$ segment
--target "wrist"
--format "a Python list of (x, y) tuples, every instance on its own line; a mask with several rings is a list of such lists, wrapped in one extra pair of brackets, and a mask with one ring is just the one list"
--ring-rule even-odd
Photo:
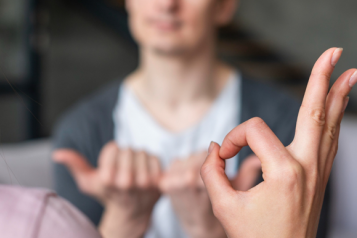
[(201, 226), (197, 225), (195, 226), (186, 227), (186, 230), (189, 235), (189, 237), (194, 238), (225, 238), (227, 237), (225, 232), (222, 226), (218, 220), (213, 224), (212, 224), (209, 226)]
[(141, 214), (134, 216), (123, 209), (119, 207), (115, 206), (106, 206), (101, 221), (99, 225), (99, 230), (103, 238), (139, 238), (143, 237), (146, 231), (149, 224), (150, 218), (150, 214)]

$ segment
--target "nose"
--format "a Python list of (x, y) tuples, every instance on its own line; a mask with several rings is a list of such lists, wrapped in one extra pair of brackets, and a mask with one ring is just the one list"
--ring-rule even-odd
[(172, 12), (176, 11), (178, 7), (179, 3), (180, 0), (156, 0), (157, 4), (161, 11)]

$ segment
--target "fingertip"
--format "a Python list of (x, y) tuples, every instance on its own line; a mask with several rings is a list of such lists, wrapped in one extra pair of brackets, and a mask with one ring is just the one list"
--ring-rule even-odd
[(105, 148), (114, 149), (118, 149), (118, 145), (117, 145), (116, 141), (113, 140), (113, 141), (108, 142), (105, 146)]
[(219, 156), (224, 159), (225, 158), (229, 158), (229, 155), (232, 153), (228, 153), (228, 151), (224, 149), (225, 147), (225, 145), (224, 147), (222, 143), (222, 146), (219, 152)]
[(201, 168), (201, 173), (202, 171), (203, 166), (207, 166), (211, 164), (215, 164), (215, 163), (217, 160), (218, 157), (220, 159), (219, 155), (219, 151), (220, 147), (217, 143), (212, 141), (209, 147), (208, 153), (205, 161), (202, 167)]
[(231, 158), (237, 154), (241, 149), (243, 147), (247, 145), (246, 135), (246, 131), (249, 126), (250, 125), (259, 122), (259, 123), (264, 122), (261, 118), (256, 118), (256, 117), (244, 122), (230, 131), (225, 137), (220, 148), (219, 153), (220, 158), (224, 159), (228, 159)]
[(220, 148), (220, 146), (215, 142), (213, 141), (212, 140), (208, 149), (208, 155), (215, 151), (216, 150)]
[(342, 54), (343, 50), (342, 48), (334, 47), (328, 49), (323, 53), (322, 54), (317, 61), (316, 60), (315, 66), (322, 64), (326, 64), (330, 63), (331, 66), (335, 67)]
[(113, 154), (118, 152), (119, 150), (119, 149), (116, 142), (115, 141), (111, 141), (106, 144), (105, 145), (101, 151), (100, 155), (105, 154)]
[(88, 170), (92, 169), (90, 165), (88, 163), (85, 157), (79, 153), (73, 150), (69, 149), (60, 149), (53, 152), (53, 160), (58, 163), (62, 164), (72, 169), (76, 170), (79, 168), (84, 170)]
[(61, 161), (61, 157), (57, 154), (60, 154), (56, 151), (55, 150), (52, 154), (51, 159), (52, 157), (52, 160), (56, 162), (60, 162)]
[(52, 154), (52, 160), (58, 163), (65, 163), (68, 156), (69, 151), (65, 149), (58, 149), (60, 150), (55, 150)]
[(336, 52), (336, 50), (342, 49), (343, 48), (336, 47), (332, 47), (328, 49), (323, 52), (321, 56), (329, 55), (332, 56), (335, 51), (337, 54), (337, 52), (340, 52), (338, 51)]
[(224, 170), (225, 164), (223, 160), (220, 158), (219, 153), (220, 146), (215, 142), (211, 142), (209, 152), (205, 161), (201, 167), (200, 172), (202, 179), (205, 180), (205, 178), (208, 174), (212, 172), (212, 170), (216, 170), (223, 167), (223, 172)]
[(343, 52), (343, 48), (334, 48), (334, 50), (331, 60), (331, 64), (332, 66), (336, 66), (336, 65), (338, 62)]
[(227, 139), (228, 140), (224, 140), (221, 147), (220, 146), (219, 154), (220, 158), (224, 159), (228, 159), (233, 157), (234, 156), (239, 152), (240, 148), (236, 147), (231, 141)]
[(331, 53), (329, 54), (337, 53), (341, 53), (343, 50), (343, 48), (339, 47), (331, 47), (324, 52), (325, 53)]
[(357, 71), (356, 69), (352, 69), (351, 71), (353, 70), (353, 72), (349, 80), (349, 86), (352, 88), (357, 82)]

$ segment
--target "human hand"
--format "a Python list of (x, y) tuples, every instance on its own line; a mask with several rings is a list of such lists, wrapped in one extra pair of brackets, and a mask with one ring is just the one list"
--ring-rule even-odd
[[(333, 48), (326, 51), (317, 61), (312, 72), (298, 117), (295, 138), (289, 146), (285, 147), (264, 122), (258, 118), (251, 119), (232, 130), (226, 137), (221, 147), (213, 142), (209, 150), (209, 154), (201, 170), (201, 174), (212, 202), (214, 214), (221, 222), (229, 238), (242, 237), (279, 237), (283, 238), (300, 237), (316, 237), (317, 229), (326, 186), (337, 150), (340, 125), (348, 100), (347, 96), (357, 79), (357, 69), (352, 69), (347, 71), (339, 77), (328, 94), (330, 77), (336, 64), (342, 53), (341, 49)], [(258, 185), (246, 192), (234, 190), (227, 178), (224, 171), (225, 164), (223, 160), (234, 156), (243, 147), (249, 145), (261, 161), (264, 181)]]
[[(190, 237), (195, 238), (210, 238), (227, 237), (220, 223), (213, 214), (211, 203), (200, 175), (200, 169), (208, 152), (202, 152), (191, 156), (185, 159), (179, 159), (175, 160), (164, 174), (159, 184), (161, 192), (169, 196), (175, 211), (183, 227)], [(244, 160), (239, 170), (238, 174), (231, 182), (233, 187), (242, 190), (246, 190), (253, 186), (257, 178), (261, 173), (261, 168), (259, 159), (253, 155)]]
[(53, 154), (54, 160), (67, 166), (73, 175), (81, 191), (95, 198), (102, 203), (105, 208), (100, 227), (101, 232), (104, 237), (141, 237), (145, 232), (148, 226), (153, 208), (160, 195), (158, 188), (158, 184), (161, 174), (161, 170), (159, 161), (156, 157), (150, 156), (144, 152), (135, 152), (129, 149), (123, 150), (118, 148), (115, 142), (110, 142), (102, 148), (98, 161), (98, 168), (94, 168), (88, 164), (86, 159), (76, 151), (65, 149), (56, 150)]

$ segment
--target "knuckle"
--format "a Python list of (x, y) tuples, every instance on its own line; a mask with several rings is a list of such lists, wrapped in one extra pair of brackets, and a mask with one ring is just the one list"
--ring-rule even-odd
[(293, 163), (289, 163), (289, 165), (285, 167), (283, 175), (284, 175), (283, 178), (288, 187), (294, 186), (300, 181), (303, 173), (302, 167), (300, 165)]
[(314, 71), (311, 73), (311, 77), (316, 78), (321, 78), (321, 76), (324, 80), (329, 81), (331, 77), (331, 74), (327, 72), (320, 70), (318, 71)]
[(258, 117), (255, 117), (249, 120), (249, 125), (252, 127), (258, 127), (266, 123), (264, 121), (262, 118)]
[(158, 187), (160, 191), (164, 192), (162, 193), (166, 193), (170, 190), (168, 190), (169, 186), (168, 187), (167, 179), (164, 178), (160, 180), (157, 184)]
[(321, 126), (325, 125), (325, 112), (324, 108), (315, 108), (310, 111), (310, 116), (313, 120), (318, 126)]
[(113, 181), (112, 180), (109, 176), (106, 176), (102, 178), (102, 183), (105, 188), (108, 188), (112, 186), (113, 185)]
[(145, 190), (150, 188), (150, 181), (146, 178), (141, 178), (143, 179), (138, 179), (137, 183), (137, 187), (141, 189)]
[(118, 180), (117, 181), (117, 186), (119, 189), (124, 191), (132, 189), (134, 186), (134, 182), (132, 178), (130, 177), (132, 176), (123, 176)]
[(123, 159), (132, 158), (133, 156), (133, 151), (131, 149), (127, 148), (122, 150), (121, 150), (119, 155), (119, 159)]
[(334, 159), (335, 158), (338, 151), (338, 147), (339, 147), (337, 143), (335, 144), (337, 145), (333, 145), (331, 148), (330, 153), (331, 158)]
[(326, 127), (326, 132), (330, 139), (333, 140), (337, 137), (336, 136), (337, 126), (333, 124), (331, 124)]
[(117, 143), (115, 141), (111, 141), (107, 143), (104, 148), (107, 149), (113, 149), (118, 150), (119, 149)]
[(141, 174), (137, 174), (136, 179), (136, 184), (135, 184), (137, 188), (142, 189), (144, 190), (149, 188), (151, 184), (151, 181), (147, 173), (139, 173)]
[(127, 154), (125, 155), (132, 156), (134, 155), (134, 151), (130, 148), (126, 148), (124, 152)]
[(140, 150), (137, 154), (138, 157), (143, 159), (144, 158), (146, 157), (146, 152), (145, 152), (141, 150), (141, 152)]
[(208, 165), (210, 164), (204, 163), (201, 168), (200, 172), (203, 180), (205, 179), (205, 177), (209, 175), (212, 170), (212, 166)]
[(265, 122), (262, 118), (259, 117), (255, 117), (253, 118), (248, 121), (247, 128), (252, 131), (260, 131), (262, 130), (267, 126)]
[(332, 151), (333, 159), (335, 157), (337, 153), (339, 148), (339, 144), (337, 143), (336, 145), (332, 147)]
[(212, 209), (214, 216), (218, 218), (219, 219), (225, 215), (226, 213), (226, 207), (225, 202), (214, 202), (216, 203), (212, 203)]
[(308, 197), (312, 198), (319, 194), (319, 189), (322, 188), (322, 183), (320, 183), (324, 180), (322, 176), (317, 172), (314, 174), (316, 174), (315, 176), (311, 176), (311, 177), (308, 182), (307, 180), (306, 189), (306, 193)]

